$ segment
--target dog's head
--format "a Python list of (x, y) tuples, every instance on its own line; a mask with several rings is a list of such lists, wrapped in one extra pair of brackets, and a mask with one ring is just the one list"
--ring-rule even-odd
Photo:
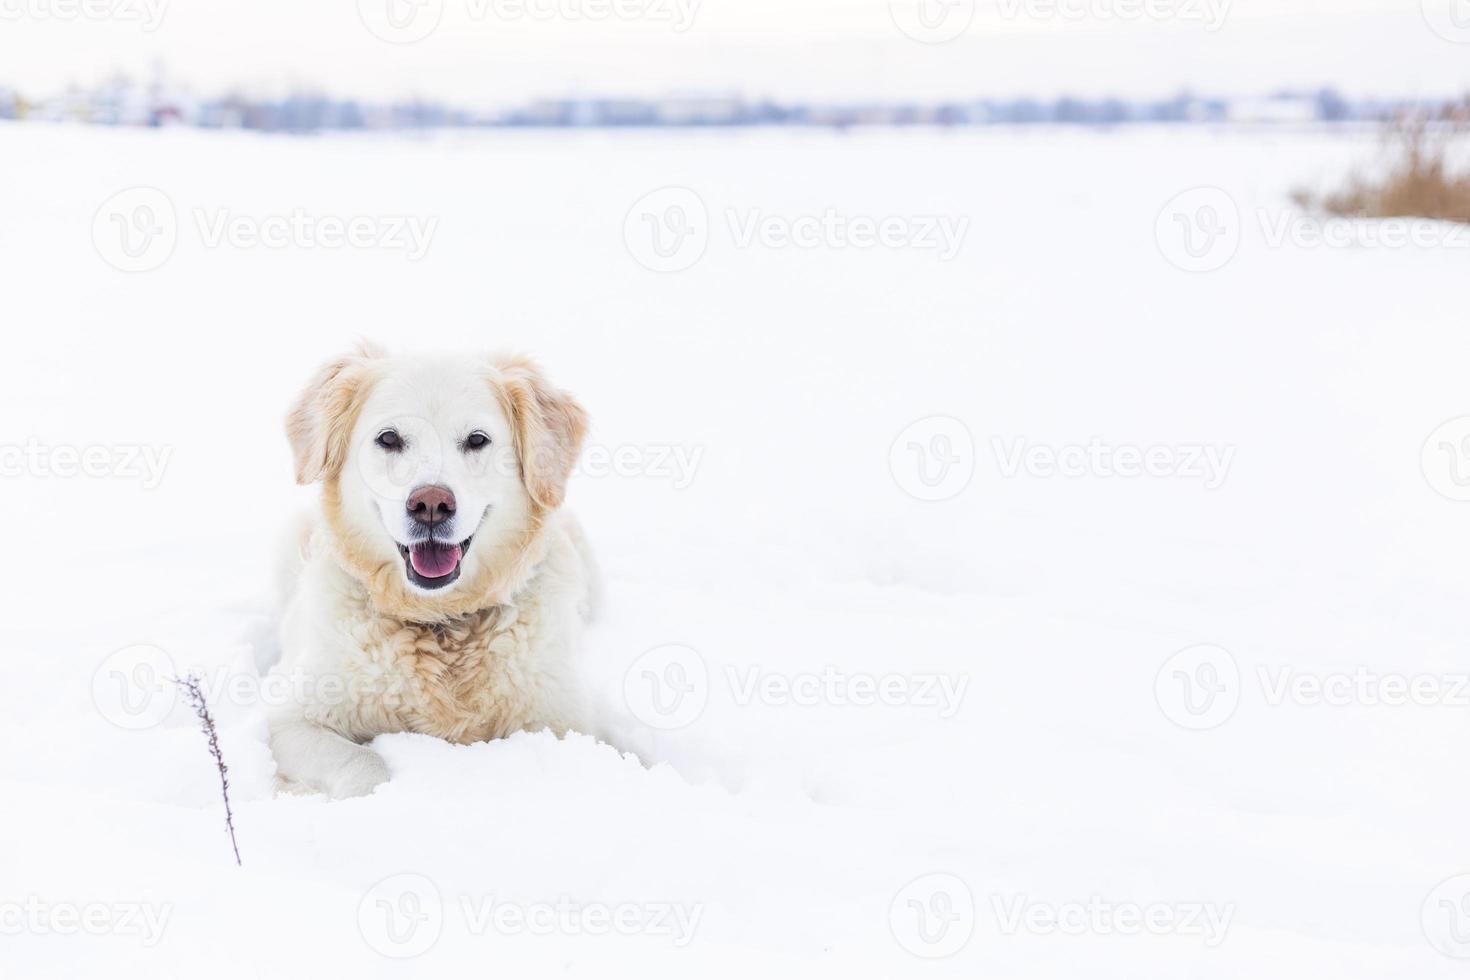
[(288, 417), (287, 427), (300, 483), (322, 482), (327, 523), (345, 565), (368, 586), (376, 601), (390, 611), (424, 618), (467, 612), (508, 581), (548, 513), (560, 506), (586, 430), (586, 413), (569, 395), (550, 386), (533, 363), (519, 358), (393, 358), (369, 347), (329, 363), (312, 379)]

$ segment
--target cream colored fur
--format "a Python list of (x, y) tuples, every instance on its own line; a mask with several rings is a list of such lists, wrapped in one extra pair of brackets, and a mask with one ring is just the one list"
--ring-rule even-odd
[[(344, 798), (368, 793), (390, 777), (387, 766), (364, 742), (385, 733), (417, 732), (460, 743), (499, 738), (520, 730), (589, 728), (576, 660), (581, 629), (594, 601), (595, 573), (581, 530), (559, 508), (586, 429), (585, 413), (569, 396), (551, 387), (531, 363), (513, 357), (478, 361), (392, 358), (369, 348), (327, 366), (313, 379), (287, 421), (300, 482), (322, 482), (321, 508), (297, 543), (301, 555), (284, 612), (278, 689), (293, 693), (271, 711), (271, 742), (284, 783)], [(379, 473), (373, 433), (393, 417), (439, 430), (422, 461), (465, 502), (484, 502), (484, 521), (475, 527), (459, 580), (435, 592), (411, 584), (392, 536), (395, 489), (363, 490)], [(460, 419), (471, 420), (505, 451), (506, 467), (481, 473), (457, 456)]]

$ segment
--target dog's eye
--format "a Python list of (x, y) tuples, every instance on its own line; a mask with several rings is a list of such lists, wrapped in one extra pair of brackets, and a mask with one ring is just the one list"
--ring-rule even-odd
[(390, 452), (395, 452), (403, 448), (403, 444), (400, 436), (395, 430), (389, 429), (379, 433), (375, 441), (377, 445), (383, 449)]
[(464, 441), (464, 448), (468, 451), (476, 451), (484, 448), (490, 444), (491, 440), (485, 433), (477, 431), (470, 434)]

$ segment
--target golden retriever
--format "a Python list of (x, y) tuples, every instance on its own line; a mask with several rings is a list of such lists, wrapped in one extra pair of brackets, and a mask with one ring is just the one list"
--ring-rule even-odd
[(584, 701), (575, 661), (582, 626), (590, 611), (595, 572), (579, 529), (560, 508), (587, 429), (587, 414), (572, 397), (552, 386), (533, 363), (518, 357), (398, 357), (366, 346), (321, 368), (290, 411), (286, 427), (300, 484), (321, 483), (319, 508), (304, 533), (283, 616), (277, 689), (292, 692), (269, 708), (271, 745), (284, 786), (309, 788), (339, 798), (366, 795), (390, 777), (385, 762), (364, 743), (384, 733), (418, 732), (461, 743), (492, 739), (525, 729), (585, 730)]

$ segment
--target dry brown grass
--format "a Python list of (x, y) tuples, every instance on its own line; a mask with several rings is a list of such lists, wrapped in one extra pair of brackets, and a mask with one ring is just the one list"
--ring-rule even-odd
[(1470, 98), (1435, 110), (1403, 112), (1387, 124), (1384, 140), (1388, 165), (1377, 177), (1354, 176), (1342, 190), (1318, 196), (1299, 190), (1293, 197), (1300, 206), (1341, 216), (1378, 218), (1413, 217), (1470, 223), (1470, 172), (1454, 167), (1451, 156), (1454, 145), (1470, 136)]

